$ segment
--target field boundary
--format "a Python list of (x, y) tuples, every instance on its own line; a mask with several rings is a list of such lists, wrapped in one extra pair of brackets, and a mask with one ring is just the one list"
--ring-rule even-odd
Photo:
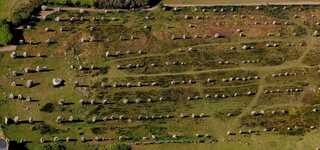
[(277, 5), (282, 6), (286, 5), (287, 6), (304, 5), (316, 6), (320, 5), (320, 1), (318, 2), (269, 2), (271, 3), (265, 2), (256, 2), (238, 3), (233, 3), (235, 4), (229, 3), (217, 3), (199, 4), (165, 4), (162, 6), (169, 7), (208, 7), (225, 6), (270, 6)]

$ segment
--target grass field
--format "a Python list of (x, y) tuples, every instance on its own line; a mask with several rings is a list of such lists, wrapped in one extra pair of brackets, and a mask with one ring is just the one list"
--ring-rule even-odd
[[(20, 57), (15, 59), (10, 58), (10, 52), (0, 52), (0, 118), (3, 129), (7, 137), (30, 150), (53, 149), (58, 146), (68, 149), (77, 149), (81, 150), (102, 149), (113, 143), (123, 142), (138, 150), (188, 149), (224, 149), (228, 150), (267, 149), (295, 150), (314, 149), (319, 146), (319, 112), (313, 111), (320, 104), (319, 77), (319, 54), (317, 50), (319, 38), (313, 35), (319, 29), (320, 7), (292, 6), (285, 9), (280, 7), (262, 7), (260, 11), (253, 7), (219, 7), (202, 9), (186, 8), (163, 10), (159, 8), (149, 12), (130, 12), (88, 13), (80, 14), (76, 11), (64, 11), (53, 13), (44, 20), (30, 20), (23, 31), (24, 44), (18, 45), (16, 52)], [(56, 88), (52, 86), (52, 78), (62, 78), (66, 85)], [(49, 71), (26, 73), (25, 68), (34, 68), (47, 66)], [(28, 101), (9, 98), (10, 93), (16, 95), (21, 94), (25, 97), (29, 96), (34, 100)], [(59, 115), (68, 120), (71, 115), (74, 121), (60, 123), (56, 120)], [(33, 80), (36, 84), (30, 88), (25, 87), (27, 80)], [(23, 122), (15, 124), (12, 119), (17, 115)], [(83, 99), (93, 104), (80, 105), (79, 99)], [(95, 137), (105, 137), (113, 139), (101, 141)], [(4, 124), (5, 117), (9, 117), (12, 123)], [(67, 136), (77, 141), (64, 141)], [(51, 141), (40, 143), (41, 137)], [(30, 116), (36, 121), (27, 123)], [(84, 137), (89, 141), (81, 142), (80, 137)], [(102, 100), (107, 100), (108, 104), (101, 104)], [(53, 137), (61, 139), (53, 143)], [(66, 103), (60, 104), (60, 99), (64, 99)], [(236, 135), (227, 135), (228, 130)], [(22, 57), (26, 51), (29, 57)], [(14, 70), (21, 75), (13, 75)], [(253, 111), (262, 114), (252, 115)], [(48, 39), (55, 42), (47, 44)], [(128, 137), (119, 141), (119, 137)], [(199, 115), (192, 119), (192, 114)], [(21, 138), (27, 141), (20, 143)], [(103, 121), (104, 116), (109, 118)], [(58, 16), (60, 21), (55, 21)], [(205, 117), (199, 117), (203, 113)], [(197, 133), (204, 136), (196, 136)], [(220, 10), (215, 12), (211, 9)], [(44, 56), (38, 57), (39, 53)]]

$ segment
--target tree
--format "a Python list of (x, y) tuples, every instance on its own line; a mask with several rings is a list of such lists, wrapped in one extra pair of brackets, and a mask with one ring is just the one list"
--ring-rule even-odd
[(39, 7), (42, 3), (42, 0), (30, 0), (24, 3), (20, 3), (16, 5), (12, 8), (10, 13), (9, 20), (11, 22), (15, 25), (21, 24), (24, 21), (29, 18), (35, 9)]
[(2, 20), (0, 20), (0, 45), (5, 45), (9, 43), (12, 39), (13, 37), (10, 31), (10, 29), (9, 25), (6, 21)]

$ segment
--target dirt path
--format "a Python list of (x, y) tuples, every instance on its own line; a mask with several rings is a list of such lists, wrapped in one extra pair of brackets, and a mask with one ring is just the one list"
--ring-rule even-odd
[(227, 3), (215, 3), (209, 4), (211, 3), (205, 4), (164, 4), (164, 6), (169, 7), (206, 7), (223, 6), (251, 6), (268, 5), (320, 5), (320, 0), (319, 2), (309, 1), (305, 1), (303, 2), (268, 2), (247, 2)]
[(9, 46), (0, 47), (0, 52), (8, 52), (15, 51), (17, 47), (18, 46), (13, 45), (9, 45)]

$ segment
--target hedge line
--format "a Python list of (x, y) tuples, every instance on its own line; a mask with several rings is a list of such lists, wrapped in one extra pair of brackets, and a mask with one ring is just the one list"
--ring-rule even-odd
[(159, 0), (46, 0), (46, 3), (53, 5), (66, 6), (85, 7), (105, 8), (118, 8), (127, 9), (143, 7), (149, 5), (154, 4), (158, 1), (161, 1)]

